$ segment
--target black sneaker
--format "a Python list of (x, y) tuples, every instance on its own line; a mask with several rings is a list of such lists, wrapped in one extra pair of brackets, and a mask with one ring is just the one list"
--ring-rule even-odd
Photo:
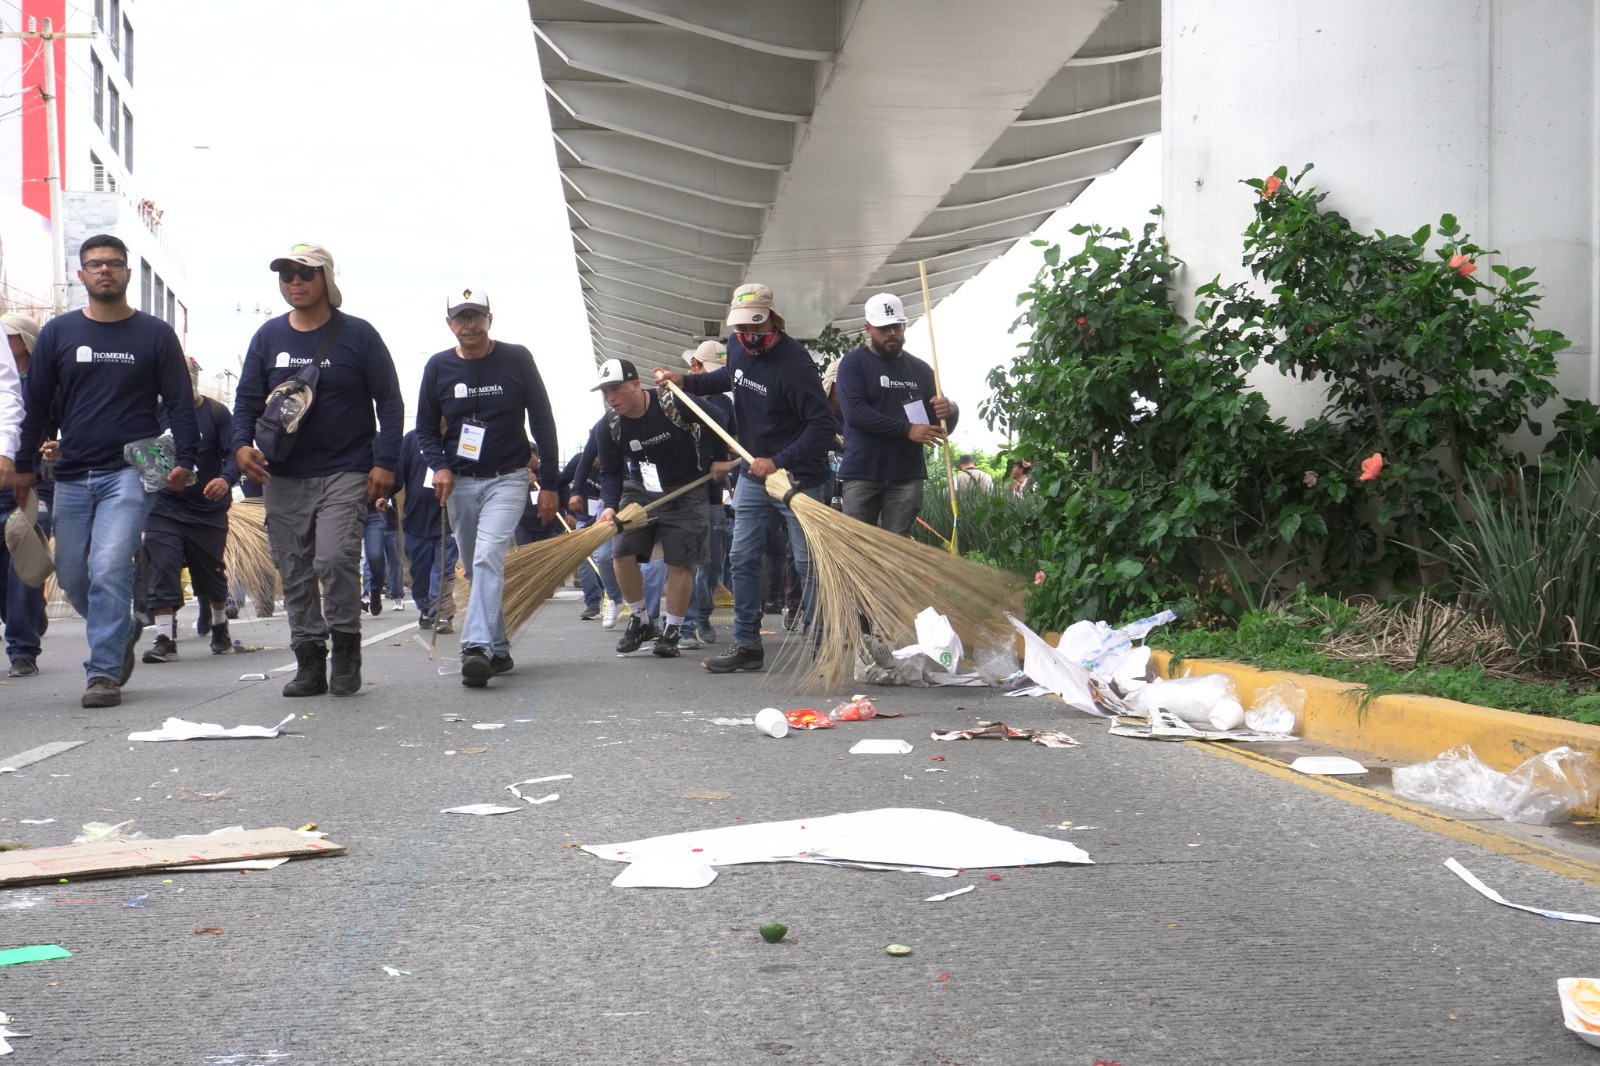
[(213, 616), (209, 604), (202, 603), (196, 618), (196, 631), (198, 635), (205, 636), (210, 633), (213, 623)]
[(485, 687), (494, 670), (488, 656), (482, 648), (469, 648), (463, 652), (461, 663), (462, 684), (466, 687)]
[(801, 613), (799, 607), (790, 607), (784, 611), (782, 624), (785, 631), (792, 632), (796, 631), (799, 627), (801, 619)]
[(598, 604), (593, 606), (586, 606), (580, 616), (580, 620), (593, 620), (599, 617), (601, 612), (601, 608)]
[(93, 709), (118, 706), (121, 701), (119, 684), (107, 677), (97, 676), (89, 679), (85, 693), (81, 701), (81, 707)]
[(430, 630), (434, 628), (434, 617), (423, 613), (419, 618), (418, 625), (421, 630)]
[(629, 654), (637, 650), (647, 641), (660, 637), (660, 632), (654, 624), (643, 621), (639, 616), (632, 616), (624, 635), (616, 645), (616, 650), (619, 655)]
[(156, 664), (174, 661), (178, 658), (178, 650), (174, 640), (164, 634), (158, 634), (155, 639), (153, 646), (143, 654), (142, 661), (147, 664)]
[(211, 652), (218, 655), (231, 653), (234, 649), (234, 643), (229, 632), (229, 628), (225, 622), (214, 626), (212, 630), (209, 644)]
[(381, 593), (374, 593), (369, 601), (368, 608), (370, 614), (375, 616), (381, 613), (384, 607), (382, 596)]
[(702, 666), (712, 673), (727, 673), (742, 670), (756, 671), (763, 669), (764, 651), (760, 646), (748, 646), (735, 643), (727, 648), (722, 654), (714, 658), (703, 661)]
[(36, 676), (39, 672), (35, 659), (20, 657), (12, 660), (8, 674), (11, 677)]
[(515, 664), (509, 653), (504, 655), (498, 655), (490, 657), (490, 663), (492, 674), (497, 675), (509, 672), (514, 668)]
[(665, 629), (656, 639), (651, 653), (657, 657), (670, 658), (679, 656), (680, 625), (669, 624)]

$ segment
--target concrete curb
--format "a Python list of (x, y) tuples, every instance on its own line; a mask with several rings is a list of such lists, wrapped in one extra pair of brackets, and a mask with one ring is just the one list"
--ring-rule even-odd
[[(1504, 773), (1530, 757), (1559, 746), (1600, 754), (1600, 727), (1533, 715), (1481, 707), (1433, 697), (1395, 694), (1378, 697), (1362, 706), (1364, 686), (1314, 676), (1260, 670), (1231, 662), (1191, 659), (1182, 661), (1182, 673), (1223, 674), (1233, 679), (1239, 701), (1248, 708), (1259, 691), (1287, 679), (1306, 691), (1306, 703), (1296, 733), (1304, 739), (1401, 763), (1422, 762), (1458, 745), (1468, 743), (1483, 762)], [(1171, 653), (1155, 649), (1150, 660), (1162, 676), (1169, 676)], [(1597, 808), (1579, 808), (1579, 813), (1595, 816)]]

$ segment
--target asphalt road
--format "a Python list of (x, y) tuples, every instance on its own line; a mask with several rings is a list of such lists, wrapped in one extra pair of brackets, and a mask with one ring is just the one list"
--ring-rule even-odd
[[(1598, 928), (1550, 920), (1490, 904), (1442, 867), (1452, 855), (1514, 902), (1600, 914), (1599, 889), (1189, 746), (1124, 739), (1054, 701), (1001, 699), (981, 690), (876, 690), (881, 705), (906, 715), (775, 740), (710, 719), (832, 701), (791, 699), (774, 675), (708, 676), (692, 652), (677, 661), (613, 655), (614, 638), (563, 598), (545, 607), (516, 643), (517, 671), (476, 692), (438, 671), (393, 612), (368, 620), (364, 694), (285, 701), (280, 683), (237, 680), (288, 662), (283, 620), (234, 624), (259, 653), (214, 658), (188, 633), (178, 663), (139, 667), (117, 710), (80, 710), (82, 623), (54, 621), (39, 677), (0, 684), (0, 760), (53, 741), (84, 744), (0, 778), (0, 834), (41, 846), (68, 843), (82, 822), (132, 819), (151, 836), (316, 822), (349, 852), (252, 873), (154, 874), (0, 890), (0, 947), (60, 943), (74, 958), (0, 968), (0, 1010), (15, 1016), (17, 1066), (492, 1063), (609, 1064), (1165, 1064), (1590, 1063), (1597, 1053), (1561, 1028), (1555, 979), (1595, 973)], [(788, 864), (731, 867), (700, 891), (619, 889), (609, 883), (623, 868), (572, 847), (695, 829), (889, 807), (942, 808), (1080, 844), (1096, 865), (1013, 868), (953, 878)], [(291, 710), (301, 715), (279, 739), (131, 744), (126, 735), (175, 715), (225, 724), (273, 724)], [(1068, 751), (995, 741), (932, 743), (929, 732), (991, 719), (1065, 729), (1084, 744)], [(444, 806), (510, 800), (507, 783), (565, 772), (557, 801), (496, 818), (440, 814)], [(861, 737), (906, 738), (909, 756), (848, 756)], [(764, 920), (787, 922), (791, 941), (770, 946), (755, 931)], [(968, 883), (977, 891), (937, 904), (923, 898)], [(891, 941), (913, 946), (910, 958), (886, 956)]]

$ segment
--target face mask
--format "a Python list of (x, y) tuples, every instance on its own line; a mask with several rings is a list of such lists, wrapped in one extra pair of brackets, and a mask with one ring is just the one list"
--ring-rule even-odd
[(750, 333), (739, 331), (735, 334), (747, 352), (753, 355), (763, 354), (773, 348), (781, 335), (776, 331), (768, 333)]

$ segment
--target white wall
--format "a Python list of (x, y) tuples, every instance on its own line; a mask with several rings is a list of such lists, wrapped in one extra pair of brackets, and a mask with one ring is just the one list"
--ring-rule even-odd
[[(1287, 164), (1291, 174), (1307, 161), (1316, 165), (1307, 180), (1331, 193), (1325, 204), (1361, 228), (1408, 233), (1450, 211), (1479, 246), (1499, 250), (1506, 265), (1534, 267), (1545, 298), (1538, 325), (1561, 330), (1574, 344), (1562, 357), (1561, 396), (1600, 401), (1600, 365), (1596, 361), (1596, 292), (1600, 285), (1600, 137), (1596, 56), (1600, 49), (1600, 6), (1593, 0), (1329, 0), (1264, 3), (1241, 0), (1164, 0), (1163, 142), (1165, 226), (1175, 254), (1189, 265), (1177, 283), (1187, 292), (1220, 272), (1225, 282), (1244, 278), (1240, 235), (1250, 219), (1254, 191), (1237, 183)], [(1321, 393), (1266, 368), (1254, 381), (1281, 414), (1296, 422), (1321, 410)]]

